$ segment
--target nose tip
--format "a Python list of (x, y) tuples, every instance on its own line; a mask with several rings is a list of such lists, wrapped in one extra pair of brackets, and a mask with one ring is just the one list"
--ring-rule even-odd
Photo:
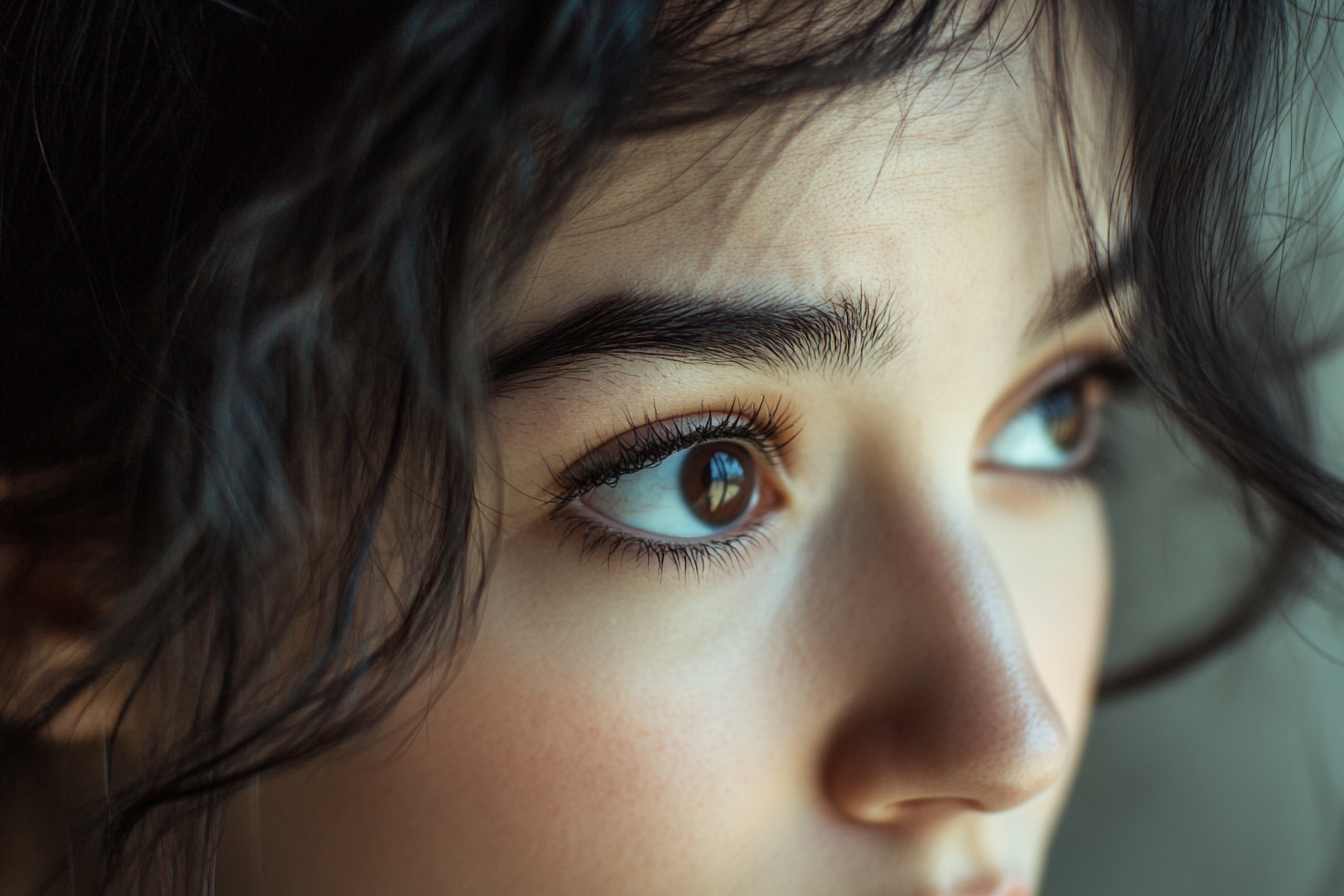
[(915, 706), (855, 723), (837, 741), (830, 766), (829, 785), (833, 802), (854, 820), (870, 824), (888, 824), (953, 808), (995, 813), (1014, 807), (1048, 788), (1067, 768), (1070, 750), (1062, 720), (1045, 694), (993, 697), (994, 704), (929, 699), (933, 705)]
[[(1067, 766), (1071, 750), (1065, 724), (1025, 651), (1006, 659), (1008, 666), (984, 693), (970, 695), (960, 708), (945, 708), (953, 717), (948, 731), (935, 746), (947, 760), (946, 771), (965, 793), (963, 797), (983, 811), (1000, 811), (1016, 805), (1041, 792), (1061, 776)], [(934, 718), (929, 727), (936, 732), (940, 723)]]
[(855, 820), (882, 824), (928, 810), (931, 805), (995, 812), (1014, 807), (1049, 787), (1068, 768), (1070, 745), (1067, 729), (1022, 637), (1010, 599), (996, 575), (985, 574), (989, 567), (958, 564), (963, 573), (943, 580), (925, 592), (906, 592), (907, 606), (917, 608), (887, 633), (880, 651), (889, 657), (845, 724), (838, 727), (830, 757), (829, 774), (833, 802)]
[(1006, 810), (1027, 800), (1046, 789), (1062, 776), (1067, 766), (1071, 752), (1063, 724), (1051, 705), (1048, 712), (1037, 714), (1005, 745), (996, 749), (993, 745), (978, 751), (983, 754), (996, 752), (1006, 755), (998, 769), (988, 763), (983, 775), (972, 783), (978, 809), (989, 812)]
[(1071, 751), (1069, 731), (1037, 667), (1017, 616), (1019, 605), (1031, 606), (1032, 594), (1011, 594), (980, 531), (949, 515), (946, 506), (914, 502), (891, 514), (875, 515), (866, 559), (871, 575), (853, 579), (844, 592), (833, 592), (829, 607), (844, 607), (846, 658), (838, 662), (848, 694), (829, 731), (821, 772), (832, 805), (851, 820), (869, 824), (887, 824), (954, 811), (999, 812), (1019, 805), (1050, 787), (1068, 768)]

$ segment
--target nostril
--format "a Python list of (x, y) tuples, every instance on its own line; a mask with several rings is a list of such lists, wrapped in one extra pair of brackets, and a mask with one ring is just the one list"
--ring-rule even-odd
[(954, 896), (1030, 896), (1032, 889), (1023, 881), (998, 875), (980, 878), (957, 885), (952, 892)]
[(861, 814), (852, 814), (855, 820), (874, 825), (892, 825), (899, 824), (916, 827), (929, 827), (960, 814), (986, 810), (980, 804), (960, 799), (931, 797), (900, 800), (868, 806)]

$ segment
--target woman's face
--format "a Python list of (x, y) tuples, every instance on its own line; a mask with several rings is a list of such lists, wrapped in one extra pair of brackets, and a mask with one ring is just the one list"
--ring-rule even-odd
[(501, 386), (491, 408), (498, 446), (481, 489), (498, 550), (475, 643), (441, 698), (412, 694), (385, 743), (271, 779), (240, 799), (229, 825), (220, 882), (226, 891), (284, 894), (695, 894), (1028, 894), (1034, 891), (1087, 721), (1106, 608), (1109, 563), (1101, 504), (1086, 475), (1102, 391), (1095, 365), (1117, 351), (1092, 284), (1037, 86), (1026, 65), (942, 76), (920, 92), (877, 87), (805, 113), (800, 107), (628, 142), (592, 180), (525, 272), (498, 333)]

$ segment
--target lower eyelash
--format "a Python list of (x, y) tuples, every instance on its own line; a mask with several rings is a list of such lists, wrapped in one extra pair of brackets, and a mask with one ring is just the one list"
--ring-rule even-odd
[(629, 560), (653, 566), (660, 579), (669, 565), (678, 576), (693, 575), (697, 577), (714, 568), (740, 572), (745, 570), (748, 550), (768, 541), (760, 524), (752, 530), (721, 540), (698, 542), (675, 542), (661, 541), (621, 532), (597, 520), (573, 514), (568, 515), (562, 510), (552, 517), (561, 525), (561, 546), (576, 536), (580, 541), (580, 558), (604, 557), (608, 567), (615, 561)]

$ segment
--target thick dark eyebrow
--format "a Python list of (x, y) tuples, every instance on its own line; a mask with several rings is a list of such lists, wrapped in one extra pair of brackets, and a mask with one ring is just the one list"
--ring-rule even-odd
[(597, 361), (617, 357), (762, 367), (767, 369), (854, 370), (869, 362), (883, 362), (895, 356), (901, 345), (899, 322), (890, 312), (861, 294), (856, 298), (811, 303), (763, 296), (745, 301), (713, 301), (700, 297), (618, 293), (589, 302), (545, 329), (491, 355), (490, 375), (496, 392), (541, 381)]

